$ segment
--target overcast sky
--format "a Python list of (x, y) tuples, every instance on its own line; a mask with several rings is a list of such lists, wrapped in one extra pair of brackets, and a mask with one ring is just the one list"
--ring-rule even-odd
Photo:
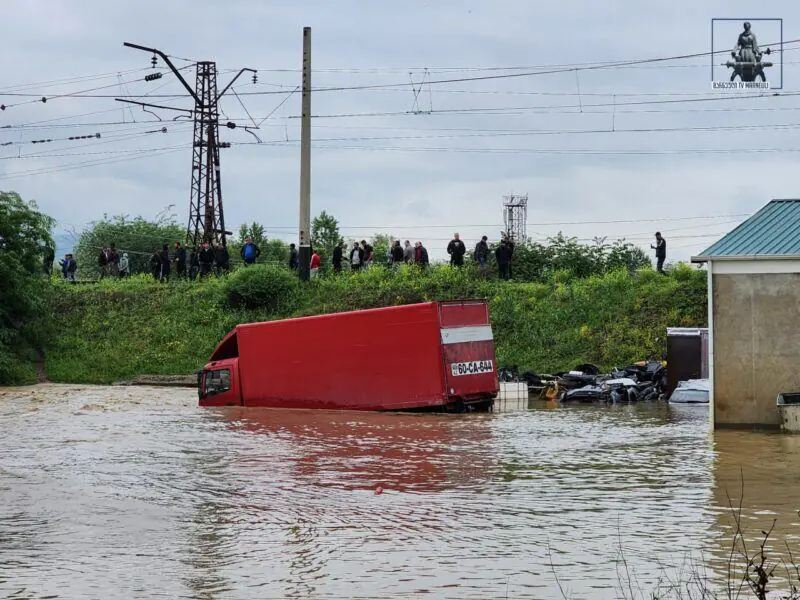
[[(312, 214), (325, 210), (338, 217), (345, 236), (361, 239), (377, 231), (424, 242), (437, 258), (455, 230), (471, 245), (484, 233), (495, 240), (503, 226), (502, 196), (511, 193), (529, 195), (528, 234), (538, 240), (559, 232), (585, 239), (626, 237), (647, 249), (657, 228), (668, 241), (670, 260), (689, 259), (772, 198), (800, 197), (797, 179), (800, 96), (735, 98), (752, 92), (714, 92), (711, 88), (712, 63), (725, 63), (741, 28), (740, 18), (782, 17), (784, 42), (800, 38), (800, 3), (784, 0), (753, 13), (754, 2), (576, 1), (542, 3), (517, 0), (365, 1), (148, 0), (105, 2), (94, 0), (4, 0), (0, 129), (0, 189), (16, 191), (59, 220), (59, 253), (71, 248), (70, 232), (107, 213), (153, 217), (168, 205), (181, 223), (187, 221), (192, 132), (190, 123), (172, 120), (179, 113), (160, 109), (155, 115), (114, 102), (114, 95), (153, 95), (149, 102), (179, 107), (193, 106), (172, 75), (147, 83), (151, 55), (122, 46), (127, 41), (164, 50), (194, 86), (193, 60), (216, 60), (221, 88), (241, 66), (258, 69), (258, 84), (243, 76), (221, 102), (225, 117), (241, 124), (264, 119), (256, 138), (244, 131), (223, 129), (222, 180), (227, 228), (252, 220), (264, 223), (270, 236), (296, 240), (299, 188), (299, 92), (303, 25), (313, 27), (314, 87), (394, 86), (364, 90), (319, 91), (313, 95)], [(769, 58), (777, 65), (768, 71), (772, 86), (781, 85), (781, 59), (784, 95), (799, 90), (800, 43), (789, 43)], [(587, 65), (710, 52), (712, 18), (736, 18), (715, 26), (714, 43), (724, 54), (606, 69), (585, 69)], [(752, 21), (760, 45), (780, 42), (778, 23)], [(411, 82), (466, 79), (422, 86), (416, 98)], [(99, 133), (101, 139), (60, 140)], [(717, 67), (716, 78), (728, 78), (725, 67)]]

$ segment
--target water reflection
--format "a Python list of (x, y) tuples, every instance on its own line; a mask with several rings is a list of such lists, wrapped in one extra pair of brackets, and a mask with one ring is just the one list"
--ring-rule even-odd
[[(800, 519), (797, 514), (800, 507), (800, 436), (760, 432), (723, 430), (714, 432), (716, 457), (714, 475), (713, 497), (716, 515), (713, 541), (710, 545), (711, 561), (719, 576), (726, 573), (736, 530), (736, 516), (741, 508), (741, 529), (750, 555), (755, 553), (774, 521), (775, 525), (765, 550), (770, 562), (791, 562), (790, 551), (796, 561), (800, 560)], [(782, 564), (776, 571), (776, 577), (784, 579), (787, 571)], [(734, 560), (741, 570), (741, 561), (738, 556)]]
[[(472, 415), (468, 416), (328, 411), (303, 411), (233, 408), (219, 411), (236, 431), (268, 436), (271, 446), (261, 448), (266, 454), (251, 456), (251, 461), (282, 459), (291, 463), (294, 477), (300, 477), (306, 485), (345, 489), (408, 493), (429, 493), (464, 487), (476, 489), (488, 482), (493, 462), (490, 450), (492, 415)], [(269, 452), (276, 442), (281, 447), (277, 455)]]
[(663, 566), (704, 555), (719, 562), (726, 556), (726, 488), (736, 500), (743, 468), (745, 483), (743, 508), (754, 535), (776, 515), (781, 541), (799, 531), (793, 510), (800, 499), (800, 438), (744, 432), (708, 432), (708, 411), (658, 405), (561, 407), (533, 402), (531, 411), (506, 408), (487, 415), (414, 415), (236, 409), (200, 410), (192, 391), (46, 387), (32, 394), (0, 398), (4, 434), (0, 439), (0, 598), (20, 591), (20, 597), (253, 598), (394, 598), (422, 594), (442, 598), (560, 597), (550, 563), (570, 597), (618, 598), (620, 546), (645, 595), (654, 587)]

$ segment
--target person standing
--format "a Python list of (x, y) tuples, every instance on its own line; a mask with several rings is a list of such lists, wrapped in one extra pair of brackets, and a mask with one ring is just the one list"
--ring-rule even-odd
[(120, 259), (119, 264), (119, 278), (125, 278), (130, 276), (130, 263), (128, 253), (124, 253)]
[(451, 240), (447, 247), (447, 251), (451, 258), (451, 265), (459, 267), (463, 265), (463, 259), (466, 252), (466, 248), (463, 241), (461, 241), (459, 233), (455, 233), (453, 240)]
[(203, 279), (209, 275), (212, 271), (213, 263), (215, 258), (215, 254), (208, 241), (204, 241), (198, 255), (199, 269), (199, 275), (200, 279)]
[(109, 251), (109, 259), (108, 263), (109, 269), (109, 275), (116, 277), (119, 275), (119, 263), (120, 257), (117, 251), (114, 243), (111, 243)]
[(362, 240), (361, 243), (363, 251), (363, 268), (369, 268), (373, 264), (374, 258), (374, 250), (373, 246), (368, 243), (364, 240)]
[(171, 266), (169, 251), (169, 247), (167, 243), (164, 243), (161, 251), (159, 254), (161, 265), (160, 279), (164, 282), (168, 282), (170, 274)]
[(174, 241), (174, 256), (173, 260), (176, 267), (177, 276), (180, 278), (186, 278), (187, 254), (186, 249), (182, 247), (179, 241)]
[(663, 268), (666, 257), (666, 242), (660, 232), (656, 232), (655, 235), (656, 244), (650, 247), (655, 250), (655, 254), (657, 261), (657, 271), (662, 274), (664, 274)]
[(480, 241), (476, 245), (474, 253), (474, 258), (477, 263), (482, 267), (486, 265), (489, 253), (489, 249), (487, 241), (489, 239), (484, 235)]
[(415, 245), (415, 260), (416, 264), (422, 268), (426, 268), (429, 263), (429, 259), (427, 249), (423, 245), (421, 241), (417, 241)]
[(100, 279), (103, 279), (108, 273), (108, 267), (110, 255), (108, 250), (104, 244), (101, 250), (98, 259), (98, 265), (100, 268)]
[(312, 255), (309, 266), (310, 270), (310, 278), (318, 278), (321, 261), (321, 257), (317, 250), (313, 250)]
[(228, 249), (225, 245), (221, 244), (214, 249), (215, 256), (216, 274), (218, 277), (229, 272), (230, 266), (230, 257)]
[(245, 243), (241, 250), (241, 256), (244, 262), (244, 266), (254, 265), (261, 252), (258, 246), (253, 241), (252, 237), (249, 236), (245, 238)]
[(510, 280), (510, 267), (513, 250), (506, 239), (502, 239), (499, 246), (495, 251), (495, 255), (498, 266), (499, 277), (504, 280)]
[(199, 265), (199, 252), (196, 246), (193, 246), (189, 259), (189, 279), (193, 281), (196, 279), (199, 273), (200, 266)]
[(404, 241), (404, 262), (407, 264), (413, 264), (415, 261), (415, 248), (411, 244), (409, 240)]
[(294, 243), (291, 243), (289, 247), (289, 269), (296, 271), (299, 269), (299, 253)]
[(75, 274), (77, 267), (77, 263), (72, 254), (71, 253), (67, 253), (62, 261), (60, 261), (60, 264), (64, 278), (71, 283), (75, 283)]
[(49, 278), (52, 274), (53, 270), (53, 266), (55, 258), (55, 252), (53, 248), (48, 244), (43, 249), (43, 265), (45, 276), (46, 274)]
[(351, 269), (354, 271), (358, 271), (363, 267), (364, 261), (364, 251), (358, 243), (354, 241), (353, 247), (350, 253), (350, 259)]
[(401, 246), (400, 240), (396, 240), (393, 245), (391, 249), (391, 254), (393, 267), (396, 269), (404, 262), (405, 253), (404, 250)]
[(344, 241), (340, 241), (333, 250), (332, 257), (332, 261), (333, 269), (335, 273), (340, 273), (342, 269), (343, 251), (345, 246)]

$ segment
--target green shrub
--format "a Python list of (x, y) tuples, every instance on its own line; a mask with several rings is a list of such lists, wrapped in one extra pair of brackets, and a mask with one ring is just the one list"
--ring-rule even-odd
[(255, 265), (250, 267), (239, 269), (226, 279), (224, 286), (227, 302), (231, 307), (250, 309), (263, 308), (270, 312), (275, 312), (281, 309), (285, 309), (293, 305), (298, 287), (298, 281), (295, 275), (286, 269), (270, 265)]

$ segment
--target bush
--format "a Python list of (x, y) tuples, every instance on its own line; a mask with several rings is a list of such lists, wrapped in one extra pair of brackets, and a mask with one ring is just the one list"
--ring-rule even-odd
[(224, 284), (224, 291), (228, 304), (234, 308), (257, 309), (265, 309), (269, 312), (275, 312), (288, 309), (293, 306), (297, 296), (298, 280), (293, 273), (283, 268), (270, 265), (255, 265), (250, 267), (239, 269), (228, 278)]

